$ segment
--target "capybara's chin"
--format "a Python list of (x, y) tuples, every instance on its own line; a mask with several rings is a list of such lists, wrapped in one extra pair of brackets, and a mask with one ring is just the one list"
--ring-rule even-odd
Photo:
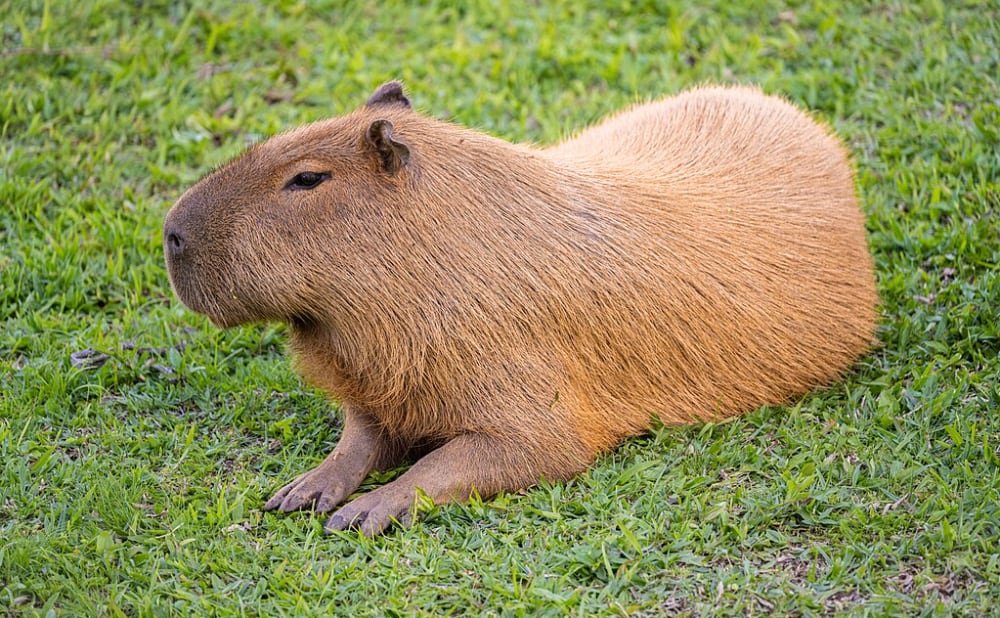
[(170, 283), (178, 299), (188, 308), (207, 317), (216, 326), (222, 328), (228, 328), (250, 320), (244, 319), (243, 312), (232, 306), (232, 299), (221, 299), (207, 293), (199, 284), (200, 279), (197, 270), (185, 265), (173, 263), (168, 255), (167, 261)]
[[(417, 113), (397, 82), (389, 82), (353, 113), (304, 126), (259, 144), (192, 187), (171, 210), (164, 225), (164, 247), (174, 288), (184, 302), (222, 326), (263, 319), (287, 320), (297, 370), (339, 401), (345, 419), (339, 444), (323, 462), (276, 492), (264, 509), (332, 511), (327, 529), (359, 527), (368, 535), (412, 518), (418, 491), (437, 503), (522, 489), (544, 479), (565, 479), (585, 469), (598, 454), (649, 428), (652, 416), (669, 425), (723, 419), (764, 405), (778, 404), (839, 379), (872, 344), (879, 298), (847, 151), (829, 129), (781, 98), (746, 87), (704, 87), (633, 107), (548, 148), (514, 144)], [(370, 473), (416, 460), (397, 480), (344, 504)]]
[(240, 303), (238, 295), (234, 294), (227, 298), (217, 298), (205, 295), (204, 291), (198, 290), (197, 284), (181, 285), (174, 283), (173, 287), (178, 297), (185, 306), (194, 311), (207, 317), (212, 324), (219, 328), (226, 329), (245, 324), (268, 321), (269, 316), (254, 312), (252, 308), (244, 306)]

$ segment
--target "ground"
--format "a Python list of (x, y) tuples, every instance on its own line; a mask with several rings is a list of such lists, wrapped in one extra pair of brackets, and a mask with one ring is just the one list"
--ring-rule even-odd
[[(994, 2), (692, 2), (398, 3), (135, 2), (52, 2), (0, 1), (0, 511), (0, 613), (11, 615), (625, 615), (991, 614), (1000, 598), (1000, 270), (1000, 7)], [(201, 175), (266, 135), (358, 106), (380, 82), (401, 78), (417, 108), (513, 140), (550, 143), (629, 103), (707, 82), (756, 83), (813, 110), (845, 139), (854, 157), (883, 301), (879, 345), (835, 387), (722, 424), (662, 429), (628, 442), (576, 479), (482, 502), (431, 509), (417, 525), (370, 541), (352, 533), (322, 534), (322, 516), (261, 512), (269, 494), (322, 458), (340, 435), (334, 407), (299, 381), (284, 357), (284, 328), (274, 324), (220, 331), (173, 299), (162, 262), (160, 224), (170, 204)]]

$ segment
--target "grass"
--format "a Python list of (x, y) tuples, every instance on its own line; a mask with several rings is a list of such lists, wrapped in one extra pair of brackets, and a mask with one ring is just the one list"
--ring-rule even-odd
[[(0, 0), (0, 457), (0, 614), (53, 616), (280, 615), (739, 615), (754, 614), (983, 615), (1000, 611), (1000, 233), (1000, 7), (988, 1), (802, 3), (777, 1), (476, 3), (326, 3), (50, 2)], [(551, 142), (625, 104), (707, 81), (755, 82), (814, 110), (845, 138), (854, 154), (883, 301), (882, 343), (843, 383), (782, 408), (760, 410), (725, 424), (660, 429), (603, 457), (585, 476), (484, 502), (435, 509), (415, 526), (370, 541), (353, 534), (322, 535), (320, 516), (263, 514), (262, 502), (289, 478), (319, 462), (340, 434), (327, 401), (300, 383), (283, 356), (284, 329), (274, 325), (219, 331), (172, 299), (161, 257), (160, 225), (167, 207), (200, 175), (269, 133), (358, 106), (381, 80), (403, 78), (418, 108), (510, 139)]]

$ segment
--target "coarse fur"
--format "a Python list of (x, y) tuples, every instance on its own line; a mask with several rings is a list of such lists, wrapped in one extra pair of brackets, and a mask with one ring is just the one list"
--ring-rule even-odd
[(324, 463), (281, 489), (264, 508), (334, 510), (372, 471), (418, 460), (402, 477), (349, 503), (329, 518), (328, 528), (359, 526), (370, 535), (411, 516), (417, 487), (437, 502), (524, 488), (542, 479), (563, 480), (585, 469), (597, 454), (649, 428), (653, 415), (666, 424), (722, 419), (767, 404), (776, 404), (837, 379), (872, 344), (878, 295), (846, 150), (830, 131), (788, 102), (747, 87), (704, 87), (632, 108), (548, 149), (514, 144), (415, 112), (397, 82), (389, 82), (355, 112), (302, 127), (261, 143), (190, 188), (166, 216), (164, 240), (171, 282), (182, 301), (222, 326), (258, 321), (287, 321), (297, 368), (308, 380), (339, 400), (346, 419), (341, 441)]

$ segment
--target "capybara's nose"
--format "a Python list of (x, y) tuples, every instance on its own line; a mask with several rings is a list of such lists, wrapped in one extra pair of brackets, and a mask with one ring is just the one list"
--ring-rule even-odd
[(164, 241), (166, 249), (170, 256), (180, 256), (184, 251), (187, 243), (181, 231), (174, 225), (168, 224), (164, 230)]

